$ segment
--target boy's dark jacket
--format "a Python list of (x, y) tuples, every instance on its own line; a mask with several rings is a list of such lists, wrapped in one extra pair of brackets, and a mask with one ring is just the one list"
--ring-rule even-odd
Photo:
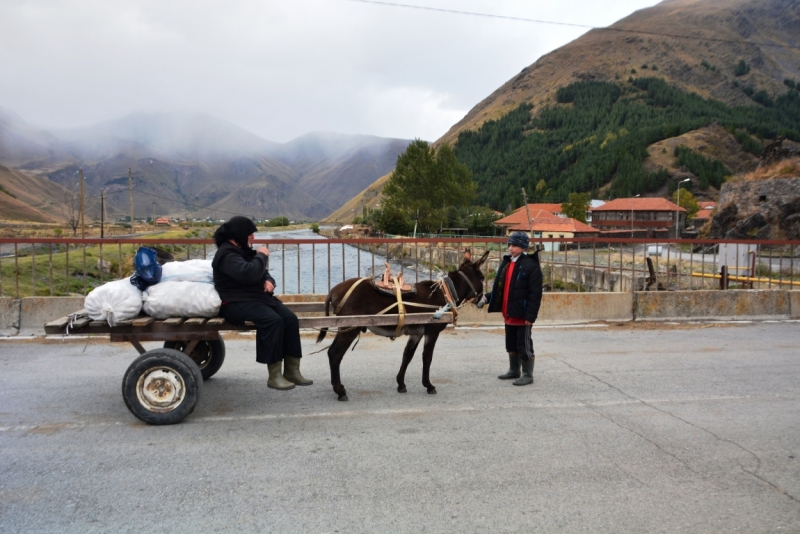
[[(509, 317), (521, 318), (531, 322), (535, 322), (540, 308), (543, 290), (542, 285), (542, 273), (538, 257), (538, 252), (531, 254), (521, 254), (516, 264), (510, 289), (507, 312)], [(486, 296), (489, 303), (488, 312), (502, 312), (503, 299), (505, 291), (505, 279), (507, 270), (511, 261), (511, 254), (506, 254), (500, 265), (491, 292)]]

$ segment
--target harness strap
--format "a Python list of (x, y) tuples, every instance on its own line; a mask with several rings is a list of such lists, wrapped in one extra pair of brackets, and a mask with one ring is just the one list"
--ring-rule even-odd
[(456, 325), (458, 312), (457, 311), (457, 302), (453, 295), (456, 294), (456, 291), (452, 281), (449, 277), (445, 277), (440, 281), (442, 289), (444, 293), (445, 297), (447, 303), (450, 304), (453, 312), (453, 322), (454, 326)]
[(346, 293), (342, 300), (336, 307), (334, 311), (334, 315), (338, 315), (344, 305), (354, 290), (359, 284), (365, 280), (368, 280), (368, 278), (360, 278), (352, 285)]
[(463, 278), (466, 282), (476, 298), (478, 297), (478, 293), (472, 283), (469, 279), (461, 270), (457, 271)]
[(405, 308), (402, 300), (401, 287), (400, 283), (398, 281), (397, 276), (393, 276), (392, 279), (395, 285), (395, 289), (396, 293), (398, 310), (399, 317), (398, 318), (398, 324), (395, 333), (395, 337), (399, 337), (402, 330), (404, 324), (405, 314)]

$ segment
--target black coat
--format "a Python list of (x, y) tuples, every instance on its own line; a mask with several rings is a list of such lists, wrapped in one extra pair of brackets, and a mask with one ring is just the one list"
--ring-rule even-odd
[(223, 302), (260, 301), (269, 304), (279, 302), (272, 294), (264, 291), (265, 282), (270, 281), (274, 285), (275, 281), (269, 274), (267, 268), (267, 259), (264, 255), (244, 250), (228, 242), (224, 242), (218, 248), (212, 262), (214, 286)]
[(511, 317), (524, 319), (531, 322), (536, 322), (541, 303), (543, 290), (542, 285), (543, 279), (537, 252), (533, 254), (521, 254), (516, 264), (510, 289), (504, 287), (507, 269), (511, 263), (511, 254), (505, 255), (499, 267), (491, 292), (487, 295), (488, 307), (488, 312), (501, 312), (505, 291), (509, 291), (507, 314)]

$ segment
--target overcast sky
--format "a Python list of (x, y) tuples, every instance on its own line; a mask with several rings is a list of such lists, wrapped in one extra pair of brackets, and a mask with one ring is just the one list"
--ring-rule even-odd
[[(541, 56), (580, 36), (587, 29), (374, 4), (358, 0), (51, 0), (0, 0), (0, 106), (16, 113), (29, 122), (45, 128), (78, 127), (117, 118), (136, 111), (197, 111), (223, 118), (272, 141), (283, 142), (315, 130), (435, 141), (491, 92)], [(571, 1), (501, 0), (398, 0), (394, 3), (596, 26), (606, 26), (639, 9), (657, 4), (656, 0), (575, 0)]]

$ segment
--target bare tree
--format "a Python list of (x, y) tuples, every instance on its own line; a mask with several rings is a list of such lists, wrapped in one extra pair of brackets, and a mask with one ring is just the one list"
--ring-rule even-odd
[(79, 194), (76, 192), (65, 193), (64, 202), (67, 208), (68, 224), (73, 229), (73, 237), (77, 237), (77, 229), (80, 225), (80, 208), (79, 210), (80, 203)]

